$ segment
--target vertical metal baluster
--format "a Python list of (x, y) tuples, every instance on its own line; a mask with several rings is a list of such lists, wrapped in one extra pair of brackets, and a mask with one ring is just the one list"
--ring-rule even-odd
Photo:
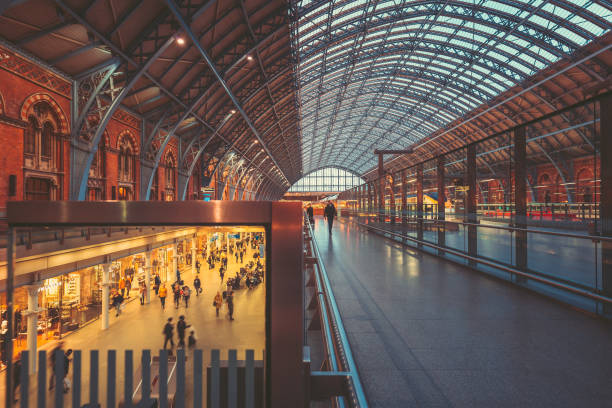
[(81, 368), (82, 354), (80, 350), (76, 350), (73, 354), (73, 366), (72, 375), (73, 379), (72, 400), (72, 408), (80, 408), (81, 404)]
[(124, 403), (126, 407), (131, 407), (132, 403), (133, 383), (133, 350), (125, 350), (124, 357), (125, 374), (124, 377)]
[[(20, 408), (28, 408), (29, 384), (29, 351), (25, 350), (21, 352), (21, 367), (19, 375), (20, 387)], [(17, 396), (13, 396), (14, 398)]]
[(141, 400), (144, 407), (150, 399), (151, 389), (151, 379), (150, 372), (151, 354), (150, 350), (143, 350), (142, 355), (142, 385), (141, 390), (142, 394), (142, 398)]
[(90, 404), (94, 405), (98, 403), (98, 378), (99, 358), (99, 354), (98, 350), (90, 350), (90, 383), (89, 400)]
[(246, 350), (245, 373), (245, 408), (254, 408), (254, 400), (255, 402), (254, 393), (254, 350)]
[(193, 408), (202, 408), (203, 404), (203, 394), (202, 390), (203, 380), (203, 352), (200, 348), (194, 351), (194, 364), (193, 381), (194, 403)]
[(46, 351), (40, 350), (38, 358), (38, 368), (37, 401), (37, 408), (46, 408), (46, 368), (47, 362)]
[(185, 408), (185, 349), (177, 349), (177, 373), (176, 371), (177, 378), (177, 384), (175, 400), (175, 407), (180, 408)]
[(64, 380), (65, 365), (64, 358), (65, 355), (63, 350), (58, 348), (54, 351), (55, 365), (54, 363), (55, 379), (54, 400), (55, 408), (63, 408)]
[(116, 402), (116, 380), (115, 382), (116, 374), (116, 350), (108, 350), (107, 357), (107, 399), (106, 404), (107, 408), (115, 408)]
[(234, 349), (230, 349), (228, 355), (227, 383), (228, 401), (228, 408), (237, 408), (237, 351)]
[(159, 365), (159, 408), (168, 408), (168, 391), (167, 387), (168, 383), (168, 351), (164, 349), (165, 350), (160, 350)]
[(220, 351), (217, 349), (213, 349), (211, 352), (211, 367), (210, 390), (210, 399), (212, 408), (220, 408), (220, 375), (219, 371), (220, 361)]

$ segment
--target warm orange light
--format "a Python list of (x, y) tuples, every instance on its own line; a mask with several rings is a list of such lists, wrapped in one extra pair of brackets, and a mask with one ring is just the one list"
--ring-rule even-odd
[(185, 44), (185, 39), (181, 37), (178, 37), (176, 41), (177, 41), (177, 44), (182, 46), (183, 45)]
[(253, 59), (253, 57), (249, 55), (248, 54), (247, 59), (248, 61), (252, 61)]

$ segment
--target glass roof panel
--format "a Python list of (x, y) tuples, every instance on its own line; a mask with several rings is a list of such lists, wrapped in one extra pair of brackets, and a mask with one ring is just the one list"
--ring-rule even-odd
[(361, 172), (375, 165), (376, 158), (368, 151), (388, 146), (407, 147), (434, 132), (594, 40), (612, 29), (612, 7), (608, 3), (589, 0), (514, 0), (432, 1), (415, 2), (396, 0), (369, 2), (362, 0), (339, 0), (314, 4), (311, 0), (297, 0), (299, 18), (291, 35), (299, 37), (297, 54), (299, 58), (298, 83), (300, 88), (303, 173), (334, 165)]

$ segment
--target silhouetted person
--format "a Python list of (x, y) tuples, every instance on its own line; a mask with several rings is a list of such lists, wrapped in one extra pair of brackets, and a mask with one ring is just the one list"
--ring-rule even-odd
[(233, 298), (234, 298), (233, 290), (229, 290), (227, 294), (227, 299), (226, 299), (228, 307), (229, 316), (230, 320), (234, 320), (233, 316), (234, 308)]
[(309, 204), (306, 210), (309, 221), (312, 226), (314, 226), (314, 211), (311, 205)]
[(191, 326), (186, 324), (185, 317), (181, 315), (178, 322), (177, 323), (177, 333), (179, 341), (178, 342), (178, 346), (181, 347), (185, 347), (185, 336), (186, 328), (190, 327)]
[(328, 223), (329, 232), (331, 235), (333, 224), (334, 218), (337, 214), (336, 208), (335, 207), (332, 202), (329, 202), (325, 208), (324, 213), (324, 217), (327, 219)]
[(196, 296), (200, 296), (199, 295), (201, 291), (201, 282), (199, 278), (199, 277), (196, 276), (193, 283), (194, 287), (196, 291)]
[(169, 340), (171, 347), (174, 347), (173, 338), (173, 329), (172, 318), (168, 318), (168, 320), (164, 327), (163, 332), (165, 340), (164, 339), (164, 344), (163, 348), (166, 349), (166, 347)]

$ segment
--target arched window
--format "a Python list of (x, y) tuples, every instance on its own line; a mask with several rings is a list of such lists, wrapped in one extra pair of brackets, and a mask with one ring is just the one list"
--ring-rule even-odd
[(41, 140), (41, 156), (47, 158), (51, 158), (52, 154), (52, 150), (54, 135), (54, 130), (53, 125), (49, 122), (45, 122), (42, 129)]
[(355, 186), (363, 184), (363, 180), (358, 176), (342, 169), (328, 167), (311, 173), (296, 182), (289, 190), (289, 192), (341, 192), (349, 189)]
[(36, 120), (32, 115), (28, 119), (28, 124), (25, 131), (24, 148), (24, 153), (30, 155), (34, 155), (36, 152), (36, 137), (37, 131), (39, 127)]
[(133, 183), (135, 182), (135, 151), (134, 147), (128, 137), (125, 136), (121, 138), (119, 145), (118, 165), (119, 179), (120, 182)]
[(165, 170), (165, 195), (164, 200), (169, 201), (176, 200), (176, 165), (175, 160), (172, 154), (167, 154), (164, 164)]

